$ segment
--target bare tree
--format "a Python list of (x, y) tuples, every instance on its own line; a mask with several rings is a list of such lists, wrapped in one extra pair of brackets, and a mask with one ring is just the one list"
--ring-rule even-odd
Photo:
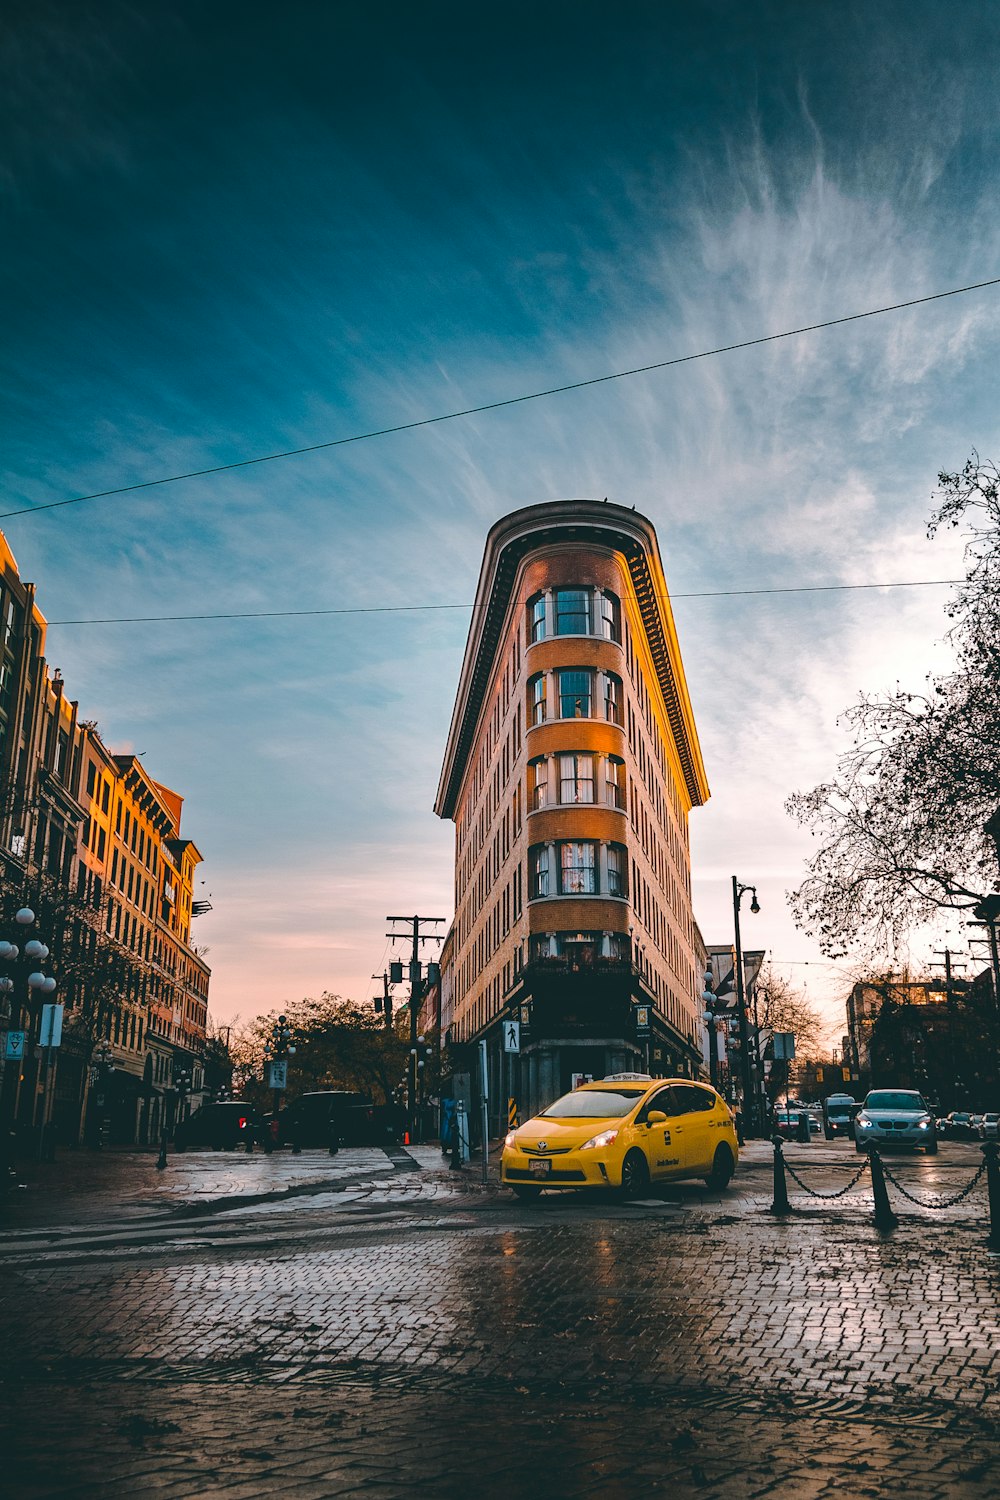
[(970, 914), (988, 895), (999, 891), (996, 850), (983, 828), (1000, 806), (1000, 472), (974, 453), (961, 473), (939, 474), (938, 505), (928, 524), (931, 538), (943, 526), (967, 525), (966, 576), (947, 606), (947, 639), (955, 653), (955, 671), (926, 679), (922, 691), (910, 692), (899, 685), (885, 697), (865, 696), (842, 716), (854, 743), (839, 759), (835, 778), (788, 799), (787, 811), (820, 840), (803, 882), (788, 898), (800, 926), (817, 937), (824, 951), (836, 957), (858, 946), (870, 952), (892, 948), (897, 934), (949, 912)]

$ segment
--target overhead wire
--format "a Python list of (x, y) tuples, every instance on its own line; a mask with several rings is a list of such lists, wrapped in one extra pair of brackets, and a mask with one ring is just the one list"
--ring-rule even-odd
[[(472, 603), (442, 603), (438, 604), (420, 604), (315, 608), (300, 610), (276, 610), (213, 612), (163, 615), (79, 618), (46, 621), (48, 626), (72, 626), (132, 623), (164, 623), (259, 619), (296, 618), (413, 612), (435, 612), (473, 609)], [(669, 601), (811, 593), (824, 593), (957, 585), (965, 579), (943, 579), (820, 585), (779, 586), (753, 589), (730, 589), (689, 592), (672, 592), (662, 597)]]
[(658, 361), (643, 365), (431, 416), (395, 424), (295, 448), (245, 458), (221, 464), (129, 484), (0, 513), (0, 520), (71, 506), (264, 464), (435, 425), (669, 368), (923, 305), (999, 285), (998, 277), (862, 311)]

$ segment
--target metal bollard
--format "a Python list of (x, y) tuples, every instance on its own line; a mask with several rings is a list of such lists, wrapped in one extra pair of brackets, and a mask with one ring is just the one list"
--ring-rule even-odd
[(783, 1144), (780, 1136), (775, 1135), (772, 1139), (774, 1149), (773, 1168), (773, 1200), (770, 1211), (774, 1215), (786, 1215), (791, 1212), (787, 1190), (783, 1152)]
[(166, 1169), (168, 1160), (167, 1155), (167, 1133), (165, 1128), (161, 1133), (160, 1148), (158, 1156), (155, 1165), (158, 1170)]
[(1000, 1249), (1000, 1148), (995, 1141), (986, 1141), (981, 1149), (986, 1162), (987, 1185), (990, 1221), (990, 1230), (987, 1243), (994, 1248)]
[(876, 1147), (869, 1144), (868, 1151), (872, 1179), (875, 1225), (881, 1231), (888, 1232), (895, 1228), (898, 1221), (890, 1206), (884, 1172), (880, 1156)]
[(796, 1129), (796, 1142), (807, 1144), (810, 1142), (810, 1134), (809, 1117), (807, 1112), (803, 1111), (798, 1114)]

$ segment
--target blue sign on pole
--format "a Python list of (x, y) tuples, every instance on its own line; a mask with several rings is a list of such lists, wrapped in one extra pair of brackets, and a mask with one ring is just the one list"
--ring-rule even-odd
[(25, 1031), (7, 1031), (4, 1055), (6, 1060), (20, 1060), (24, 1058)]

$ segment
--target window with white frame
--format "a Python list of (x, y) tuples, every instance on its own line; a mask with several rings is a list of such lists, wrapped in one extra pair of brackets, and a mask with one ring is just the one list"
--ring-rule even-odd
[(544, 897), (554, 893), (551, 888), (552, 881), (551, 854), (550, 846), (542, 844), (534, 846), (529, 850), (529, 888), (532, 897)]
[(543, 723), (546, 718), (546, 687), (544, 674), (537, 674), (529, 680), (529, 724), (533, 726)]
[(624, 809), (626, 805), (626, 775), (624, 762), (620, 757), (608, 756), (605, 763), (605, 799), (608, 805), (620, 809)]
[(609, 591), (604, 591), (598, 595), (600, 615), (600, 633), (606, 639), (620, 644), (621, 638), (620, 605), (618, 597)]
[(607, 895), (626, 898), (627, 892), (626, 886), (627, 854), (625, 846), (620, 844), (612, 843), (607, 846)]
[(594, 757), (592, 753), (572, 753), (559, 755), (559, 800), (561, 804), (582, 803), (592, 803), (595, 799)]
[(547, 759), (543, 757), (529, 762), (528, 769), (528, 799), (529, 810), (533, 811), (545, 807), (548, 801), (548, 766)]
[(611, 673), (605, 673), (604, 678), (604, 716), (607, 721), (620, 725), (622, 721), (622, 683), (621, 678)]
[(593, 675), (590, 671), (582, 669), (561, 670), (558, 674), (558, 706), (560, 718), (590, 718), (593, 687)]
[(597, 845), (591, 841), (572, 842), (568, 841), (559, 844), (560, 880), (560, 893), (564, 895), (597, 894)]
[(556, 636), (571, 635), (588, 635), (592, 633), (592, 590), (585, 588), (557, 589), (554, 593), (555, 631)]

